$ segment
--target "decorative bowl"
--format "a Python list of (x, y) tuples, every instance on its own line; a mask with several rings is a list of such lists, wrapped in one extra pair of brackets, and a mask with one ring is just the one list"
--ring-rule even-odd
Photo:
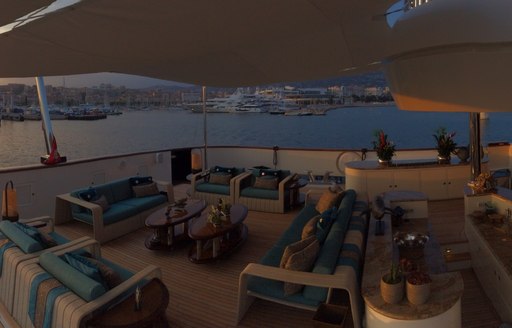
[(398, 247), (411, 248), (423, 248), (428, 241), (430, 237), (422, 233), (412, 232), (396, 232), (393, 239)]

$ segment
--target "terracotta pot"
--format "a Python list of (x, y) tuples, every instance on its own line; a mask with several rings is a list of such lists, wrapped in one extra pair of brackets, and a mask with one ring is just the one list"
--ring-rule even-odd
[(437, 159), (439, 164), (450, 164), (451, 160), (451, 156), (450, 155), (446, 156), (440, 155), (438, 153)]
[(409, 302), (415, 305), (420, 305), (425, 304), (428, 299), (430, 295), (430, 287), (431, 283), (427, 283), (419, 285), (410, 284), (407, 280), (406, 285), (406, 290), (407, 298)]
[(380, 283), (381, 295), (383, 299), (386, 303), (394, 304), (398, 303), (403, 299), (404, 293), (404, 278), (402, 277), (400, 282), (394, 284), (390, 284), (385, 282), (385, 278), (390, 274), (385, 274), (382, 278)]

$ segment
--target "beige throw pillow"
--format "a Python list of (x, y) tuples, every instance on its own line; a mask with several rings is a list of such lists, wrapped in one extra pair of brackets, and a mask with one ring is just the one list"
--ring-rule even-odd
[(107, 199), (106, 199), (105, 195), (101, 195), (98, 199), (91, 201), (91, 202), (96, 204), (100, 206), (101, 206), (103, 212), (105, 212), (110, 208), (110, 204), (109, 204)]
[(278, 178), (276, 177), (268, 178), (270, 177), (257, 177), (254, 179), (256, 179), (253, 187), (256, 188), (265, 189), (269, 189), (273, 190), (277, 189), (278, 185)]
[(337, 207), (339, 202), (340, 202), (342, 197), (344, 196), (344, 192), (334, 192), (329, 189), (326, 189), (320, 198), (316, 206), (316, 210), (320, 213), (322, 213), (328, 209), (332, 208), (333, 206)]
[(213, 184), (228, 185), (230, 184), (230, 181), (232, 177), (232, 175), (228, 173), (220, 172), (218, 173), (214, 173), (210, 174), (209, 181), (209, 183)]
[(152, 183), (141, 185), (136, 186), (132, 186), (136, 198), (150, 196), (159, 194), (159, 191), (157, 186), (155, 182), (152, 182)]
[(311, 244), (316, 240), (316, 236), (310, 236), (310, 237), (298, 241), (287, 246), (284, 251), (281, 259), (280, 266), (282, 268), (284, 268), (290, 256), (295, 253), (302, 250)]
[(311, 236), (315, 236), (316, 234), (317, 227), (317, 223), (321, 217), (322, 216), (319, 215), (315, 216), (308, 221), (303, 228), (302, 232), (301, 239), (306, 239)]
[[(299, 271), (307, 271), (311, 270), (320, 249), (319, 241), (315, 237), (313, 243), (312, 243), (302, 250), (295, 253), (290, 256), (284, 268), (288, 270)], [(294, 294), (300, 291), (304, 286), (304, 285), (286, 282), (284, 284), (284, 295), (287, 296)]]

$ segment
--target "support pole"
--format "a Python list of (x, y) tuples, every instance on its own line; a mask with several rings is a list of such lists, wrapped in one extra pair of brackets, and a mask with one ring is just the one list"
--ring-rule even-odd
[(476, 112), (469, 113), (470, 137), (470, 151), (471, 155), (470, 159), (471, 163), (471, 176), (472, 180), (475, 180), (481, 172), (481, 151), (480, 128), (480, 113)]
[(60, 156), (57, 150), (57, 146), (56, 141), (54, 136), (47, 102), (45, 86), (44, 85), (44, 81), (42, 77), (35, 77), (39, 101), (42, 120), (42, 127), (44, 135), (47, 155), (41, 157), (41, 162), (44, 164), (54, 164), (66, 161), (66, 157)]
[(204, 160), (203, 171), (208, 170), (207, 151), (207, 121), (206, 100), (206, 87), (202, 85), (202, 90), (203, 120), (203, 126), (204, 146)]
[(50, 154), (51, 148), (51, 143), (53, 132), (47, 103), (46, 92), (44, 84), (44, 81), (42, 77), (35, 77), (39, 101), (42, 120), (43, 125), (42, 126), (43, 131), (45, 140), (47, 154)]

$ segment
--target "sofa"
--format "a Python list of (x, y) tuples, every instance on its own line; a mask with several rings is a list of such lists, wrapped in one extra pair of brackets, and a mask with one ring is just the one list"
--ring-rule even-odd
[(14, 289), (17, 277), (16, 272), (20, 264), (26, 261), (37, 257), (45, 251), (58, 251), (93, 239), (89, 237), (83, 237), (71, 241), (55, 232), (54, 229), (53, 220), (49, 217), (45, 216), (43, 217), (38, 217), (14, 223), (3, 220), (0, 224), (0, 300), (7, 310), (12, 312), (14, 297)]
[[(331, 216), (332, 223), (319, 247), (319, 250), (309, 270), (299, 271), (283, 268), (281, 262), (288, 246), (300, 241), (305, 228), (314, 217), (321, 215), (314, 204), (306, 204), (274, 245), (263, 257), (259, 263), (251, 263), (244, 269), (239, 278), (238, 309), (238, 321), (241, 320), (255, 298), (259, 298), (303, 309), (316, 310), (321, 303), (330, 303), (333, 290), (342, 289), (348, 292), (352, 316), (354, 320), (354, 327), (361, 327), (361, 322), (363, 305), (360, 290), (360, 286), (369, 219), (368, 202), (364, 197), (357, 197), (354, 190), (346, 190), (340, 204)], [(305, 286), (292, 294), (286, 293), (286, 286), (290, 283)]]
[[(161, 279), (161, 270), (157, 266), (149, 265), (140, 271), (135, 273), (101, 257), (99, 242), (92, 240), (55, 252), (48, 251), (33, 259), (23, 262), (16, 271), (18, 277), (15, 289), (15, 300), (11, 316), (19, 327), (47, 326), (52, 327), (86, 327), (88, 321), (93, 319), (127, 297), (133, 295), (137, 286), (142, 287), (153, 278)], [(100, 278), (91, 275), (91, 262), (98, 269)], [(40, 294), (48, 296), (41, 298)], [(82, 262), (85, 257), (87, 262)]]
[(290, 206), (290, 191), (289, 187), (296, 178), (296, 175), (288, 170), (254, 169), (240, 176), (236, 182), (235, 191), (235, 202), (244, 205), (250, 210), (277, 213), (284, 213)]
[(235, 193), (235, 185), (237, 180), (244, 174), (245, 170), (244, 168), (213, 166), (209, 171), (193, 174), (191, 180), (191, 198), (205, 200), (210, 206), (218, 203), (220, 198), (225, 203), (236, 204)]
[(145, 220), (147, 216), (157, 209), (166, 206), (174, 201), (173, 186), (167, 182), (154, 180), (150, 177), (140, 177), (136, 176), (117, 180), (104, 184), (76, 190), (56, 196), (55, 217), (55, 224), (61, 224), (74, 219), (93, 226), (93, 238), (103, 243), (121, 236), (145, 226)]

